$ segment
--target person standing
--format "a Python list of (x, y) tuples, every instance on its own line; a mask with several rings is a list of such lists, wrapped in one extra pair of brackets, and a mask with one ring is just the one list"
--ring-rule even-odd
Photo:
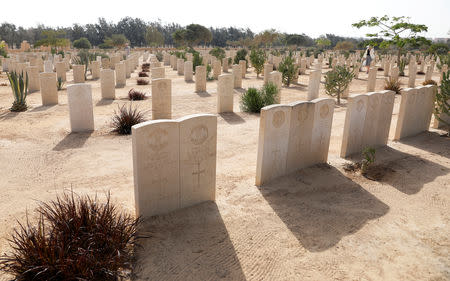
[(370, 65), (372, 61), (375, 57), (375, 55), (373, 47), (370, 45), (368, 45), (364, 55), (365, 57), (365, 64), (367, 68), (367, 74), (368, 74), (370, 69)]

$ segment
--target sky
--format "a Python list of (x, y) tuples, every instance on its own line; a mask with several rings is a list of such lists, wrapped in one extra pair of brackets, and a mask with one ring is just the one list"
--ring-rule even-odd
[(338, 1), (332, 0), (286, 1), (216, 0), (148, 0), (144, 1), (138, 0), (127, 1), (81, 0), (74, 1), (26, 0), (20, 2), (22, 8), (16, 7), (19, 2), (7, 0), (1, 3), (0, 23), (7, 22), (20, 26), (29, 27), (41, 24), (48, 26), (70, 26), (75, 23), (82, 24), (95, 23), (99, 17), (103, 17), (110, 22), (116, 22), (127, 16), (140, 18), (146, 21), (155, 21), (159, 20), (163, 23), (175, 22), (184, 25), (196, 23), (209, 27), (227, 27), (231, 26), (245, 28), (249, 27), (252, 31), (257, 32), (273, 28), (281, 32), (292, 33), (304, 33), (314, 38), (318, 37), (323, 34), (330, 33), (341, 36), (356, 37), (362, 37), (372, 30), (352, 28), (352, 23), (375, 16), (410, 16), (412, 23), (424, 24), (428, 26), (428, 32), (421, 35), (433, 38), (450, 38), (450, 0), (378, 0), (374, 1), (360, 0), (344, 0)]

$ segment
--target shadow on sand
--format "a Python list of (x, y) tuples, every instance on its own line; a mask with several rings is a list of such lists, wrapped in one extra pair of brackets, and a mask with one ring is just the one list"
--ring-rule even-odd
[(141, 225), (140, 235), (149, 237), (141, 240), (137, 249), (137, 261), (133, 273), (133, 280), (245, 280), (244, 274), (218, 208), (214, 202), (206, 202), (201, 204), (164, 215), (152, 217)]
[(367, 222), (381, 217), (389, 211), (389, 207), (359, 185), (348, 178), (335, 168), (326, 164), (323, 164), (307, 168), (293, 174), (278, 179), (263, 186), (259, 191), (284, 223), (306, 249), (312, 252), (319, 252), (324, 251), (334, 246), (345, 236), (353, 234), (363, 227)]
[(226, 113), (219, 113), (220, 116), (229, 124), (240, 124), (245, 123), (245, 120), (240, 116), (234, 112), (228, 112)]
[(83, 146), (87, 140), (92, 134), (94, 132), (84, 132), (82, 133), (70, 133), (63, 138), (53, 149), (55, 151), (62, 151), (68, 149), (74, 149), (83, 147)]

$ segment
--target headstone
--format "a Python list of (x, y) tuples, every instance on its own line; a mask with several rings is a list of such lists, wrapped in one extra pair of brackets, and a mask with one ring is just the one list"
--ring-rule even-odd
[(176, 120), (161, 120), (145, 122), (132, 127), (133, 164), (135, 191), (136, 215), (146, 218), (169, 212), (206, 201), (215, 200), (216, 159), (217, 131), (217, 117), (209, 114), (199, 114), (189, 116)]
[(246, 78), (245, 77), (247, 69), (247, 64), (245, 60), (241, 60), (240, 59), (239, 64), (241, 68), (241, 72), (242, 78)]
[(178, 75), (184, 75), (184, 59), (177, 59), (177, 71)]
[(126, 77), (125, 64), (122, 62), (115, 64), (116, 83), (116, 87), (124, 87), (126, 84)]
[(44, 63), (44, 72), (53, 72), (53, 65), (52, 61), (46, 60)]
[(212, 66), (213, 70), (213, 77), (216, 81), (221, 73), (221, 66), (220, 61), (216, 60), (216, 62), (215, 60)]
[(36, 66), (27, 66), (25, 70), (28, 76), (28, 91), (31, 92), (39, 91), (40, 89), (40, 83), (38, 67)]
[(203, 66), (196, 66), (195, 71), (195, 86), (196, 92), (206, 92), (206, 67), (202, 65)]
[(242, 88), (242, 68), (240, 65), (234, 64), (232, 67), (232, 71), (234, 83), (234, 88)]
[(308, 94), (307, 98), (308, 100), (312, 100), (318, 98), (319, 96), (319, 91), (321, 75), (321, 70), (313, 70), (310, 72), (309, 79)]
[(161, 119), (171, 119), (172, 104), (171, 101), (172, 100), (171, 87), (172, 87), (170, 79), (163, 78), (161, 79), (152, 79), (152, 120)]
[(417, 66), (418, 65), (414, 64), (409, 68), (408, 86), (410, 88), (414, 88), (415, 86), (415, 82), (417, 70)]
[(99, 61), (94, 61), (91, 63), (91, 67), (92, 79), (96, 79), (100, 78), (100, 66), (101, 62)]
[(229, 112), (233, 112), (233, 92), (234, 94), (233, 85), (233, 78), (232, 74), (223, 74), (218, 76), (217, 102), (217, 111), (218, 113)]
[(115, 71), (111, 69), (102, 69), (101, 72), (100, 76), (101, 84), (101, 93), (102, 99), (115, 99)]
[(184, 80), (187, 82), (189, 82), (193, 80), (193, 62), (191, 61), (188, 61), (184, 62)]
[(74, 81), (75, 84), (82, 83), (86, 82), (85, 81), (85, 65), (73, 65), (72, 67), (73, 71), (73, 75)]
[(366, 90), (367, 92), (371, 92), (375, 91), (376, 84), (376, 80), (377, 70), (376, 68), (371, 68), (369, 71), (367, 84), (367, 88)]
[(264, 84), (268, 84), (267, 83), (269, 80), (270, 73), (273, 71), (273, 65), (268, 63), (265, 63), (264, 66)]
[(155, 67), (157, 68), (152, 68), (151, 71), (151, 77), (152, 79), (156, 79), (165, 78), (165, 67)]
[(425, 76), (425, 81), (431, 80), (432, 78), (432, 67), (430, 64), (428, 67), (427, 65)]
[(41, 93), (42, 102), (43, 106), (58, 104), (57, 82), (57, 80), (56, 73), (52, 72), (44, 72), (39, 74), (40, 91)]
[(259, 186), (273, 179), (299, 169), (320, 163), (326, 163), (328, 154), (334, 105), (334, 99), (317, 99), (310, 102), (299, 102), (288, 105), (273, 105), (264, 107), (261, 111), (257, 160), (256, 185)]
[(222, 71), (225, 73), (229, 72), (228, 71), (228, 57), (226, 57), (222, 59)]
[(107, 69), (110, 68), (110, 59), (108, 58), (102, 58), (101, 61), (101, 66), (103, 69)]
[(416, 88), (409, 88), (401, 90), (401, 99), (394, 140), (399, 140), (406, 137), (415, 135), (429, 129), (431, 118), (433, 111), (436, 86), (434, 85), (428, 85), (424, 87), (420, 86)]
[(281, 99), (282, 80), (282, 73), (278, 71), (272, 71), (269, 75), (269, 82), (271, 82), (276, 86), (278, 90), (278, 94), (276, 96), (276, 103), (280, 103)]
[(93, 110), (91, 89), (91, 85), (82, 83), (80, 84), (75, 84), (67, 86), (67, 92), (69, 109), (70, 119), (71, 132), (77, 132), (94, 131), (94, 123)]
[(67, 81), (66, 74), (66, 67), (65, 62), (57, 62), (55, 66), (56, 70), (57, 78), (61, 78), (63, 82), (65, 82)]

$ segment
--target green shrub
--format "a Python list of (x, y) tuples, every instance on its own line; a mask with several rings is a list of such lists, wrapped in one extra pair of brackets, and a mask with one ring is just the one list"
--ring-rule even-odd
[(137, 231), (139, 220), (119, 211), (117, 207), (111, 203), (109, 194), (105, 203), (87, 196), (75, 197), (73, 193), (57, 197), (57, 199), (48, 203), (43, 203), (35, 210), (38, 215), (37, 222), (33, 225), (27, 218), (26, 223), (20, 223), (9, 240), (12, 248), (11, 254), (2, 256), (0, 260), (0, 270), (14, 276), (14, 280), (33, 280), (37, 281), (50, 280), (96, 280), (115, 281), (122, 277), (129, 277), (132, 266), (133, 252), (138, 238)]
[(246, 57), (248, 53), (246, 49), (242, 49), (238, 50), (234, 59), (234, 64), (239, 64), (240, 59), (241, 60), (245, 60), (247, 62), (246, 64), (248, 67), (248, 62), (246, 58)]
[(362, 154), (363, 158), (361, 168), (361, 172), (363, 175), (366, 174), (371, 164), (372, 165), (375, 161), (375, 155), (376, 151), (374, 148), (370, 147), (366, 147), (363, 151)]
[(252, 65), (255, 69), (256, 74), (257, 72), (257, 77), (259, 77), (259, 74), (263, 71), (265, 60), (265, 54), (264, 50), (258, 49), (254, 48), (256, 49), (252, 49), (250, 55), (250, 60), (252, 64)]
[(278, 69), (282, 74), (282, 79), (283, 83), (285, 86), (289, 86), (292, 82), (293, 81), (295, 76), (296, 76), (296, 71), (298, 74), (298, 69), (291, 51), (289, 54), (283, 58), (279, 65)]
[(90, 54), (88, 50), (82, 49), (84, 50), (79, 51), (77, 56), (73, 57), (72, 60), (73, 63), (79, 65), (84, 65), (85, 67), (85, 72), (84, 75), (86, 80), (87, 78), (87, 72), (91, 61), (95, 60), (95, 59), (92, 54)]
[(216, 47), (211, 50), (210, 50), (209, 54), (210, 54), (215, 57), (220, 61), (222, 62), (222, 59), (225, 58), (225, 50), (219, 47)]
[(203, 59), (200, 55), (200, 53), (195, 51), (193, 54), (193, 71), (195, 74), (195, 69), (198, 65), (199, 66), (203, 64)]
[(24, 73), (18, 74), (15, 72), (7, 72), (7, 76), (14, 95), (14, 101), (12, 107), (9, 109), (14, 112), (26, 111), (27, 110), (27, 106), (26, 99), (28, 92), (28, 74), (25, 73), (25, 80), (24, 77)]
[(160, 51), (159, 51), (156, 53), (156, 57), (160, 63), (161, 62), (163, 61), (163, 53)]
[(212, 68), (210, 64), (209, 63), (206, 67), (206, 77), (207, 81), (211, 81), (215, 79), (214, 78), (211, 73), (212, 72)]
[(63, 81), (62, 77), (58, 77), (57, 82), (57, 89), (58, 91), (62, 90), (64, 85), (64, 81)]
[(340, 104), (340, 99), (342, 94), (349, 86), (351, 82), (354, 77), (354, 72), (349, 68), (345, 66), (337, 66), (332, 70), (325, 74), (325, 89), (327, 94), (331, 96), (337, 96), (337, 103)]
[(0, 41), (0, 56), (5, 57), (6, 59), (7, 55), (6, 48), (6, 43), (2, 41)]
[(81, 38), (73, 41), (73, 47), (79, 49), (90, 49), (92, 48), (91, 44), (87, 38), (83, 37)]
[(399, 75), (401, 76), (405, 76), (405, 75), (404, 71), (407, 64), (407, 59), (405, 58), (401, 58), (399, 64)]
[(440, 70), (442, 70), (442, 66), (445, 64), (447, 64), (447, 66), (450, 66), (450, 54), (445, 54), (447, 55), (440, 55), (439, 58), (439, 63), (437, 64), (437, 68)]
[(279, 90), (278, 91), (277, 86), (270, 82), (263, 86), (261, 90), (254, 88), (250, 88), (242, 95), (241, 100), (241, 109), (246, 112), (250, 112), (259, 113), (263, 107), (276, 103), (276, 98), (278, 94)]
[(439, 91), (436, 92), (436, 101), (434, 111), (435, 118), (437, 118), (440, 122), (444, 123), (447, 128), (448, 134), (449, 136), (450, 134), (450, 123), (449, 123), (440, 117), (441, 116), (446, 116), (450, 115), (450, 76), (450, 71), (445, 72), (447, 73), (443, 73), (443, 75), (440, 87), (439, 86)]

